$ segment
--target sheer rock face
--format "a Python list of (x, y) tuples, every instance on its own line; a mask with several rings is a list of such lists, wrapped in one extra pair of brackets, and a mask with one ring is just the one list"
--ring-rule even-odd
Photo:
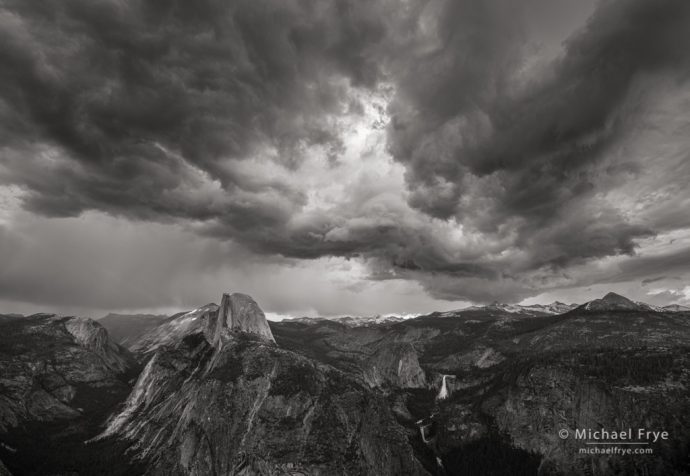
[[(625, 376), (612, 370), (607, 378), (617, 384), (611, 386), (582, 374), (581, 369), (573, 368), (567, 362), (537, 363), (516, 378), (513, 384), (482, 403), (483, 410), (494, 417), (498, 428), (509, 434), (515, 446), (543, 455), (542, 474), (591, 474), (597, 476), (612, 474), (673, 474), (690, 445), (686, 429), (690, 422), (690, 398), (687, 393), (688, 377), (671, 372), (659, 374), (656, 370), (652, 377), (644, 374)], [(639, 428), (662, 428), (674, 436), (672, 441), (662, 441), (651, 445), (655, 450), (654, 455), (638, 455), (634, 458), (624, 457), (594, 458), (578, 453), (584, 442), (573, 437), (575, 430), (583, 428), (617, 430), (631, 429), (635, 434)], [(671, 363), (670, 367), (687, 365), (687, 356), (663, 357)], [(649, 356), (640, 350), (637, 356), (629, 356), (642, 362), (659, 356)], [(572, 437), (563, 439), (558, 436), (558, 430), (567, 429)]]
[[(0, 318), (0, 459), (0, 475), (12, 474), (71, 474), (74, 469), (92, 468), (84, 451), (84, 441), (95, 436), (115, 407), (125, 401), (131, 389), (130, 382), (138, 370), (138, 365), (129, 352), (111, 341), (105, 329), (93, 320), (42, 314), (25, 317)], [(91, 473), (78, 471), (82, 474), (104, 474), (98, 471)]]
[(266, 319), (265, 315), (253, 298), (247, 295), (238, 293), (230, 294), (224, 293), (221, 302), (215, 321), (216, 321), (215, 332), (213, 338), (213, 344), (217, 345), (222, 342), (224, 332), (226, 329), (232, 332), (240, 331), (261, 336), (270, 341), (276, 343)]
[(108, 402), (123, 401), (129, 390), (127, 383), (128, 373), (136, 370), (136, 362), (127, 351), (110, 341), (104, 328), (94, 321), (88, 319), (47, 315), (36, 315), (3, 320), (0, 324), (0, 432), (7, 432), (28, 422), (41, 423), (77, 419), (108, 409)]
[(65, 322), (65, 328), (75, 339), (83, 347), (92, 351), (101, 357), (108, 367), (117, 372), (124, 373), (131, 364), (131, 360), (121, 347), (116, 344), (110, 339), (106, 330), (102, 325), (92, 319), (75, 317), (70, 319)]
[(145, 334), (131, 346), (131, 350), (141, 356), (150, 356), (160, 347), (168, 345), (173, 345), (186, 336), (195, 333), (208, 329), (210, 320), (214, 322), (219, 308), (215, 303), (211, 303), (188, 312), (181, 313), (168, 319), (161, 324)]
[(372, 357), (367, 360), (363, 374), (366, 382), (373, 387), (389, 386), (403, 388), (424, 388), (427, 384), (424, 370), (420, 366), (417, 353), (411, 343), (393, 343), (379, 348)]
[[(472, 474), (467, 462), (493, 460), (502, 468), (515, 468), (515, 473), (546, 475), (571, 475), (646, 474), (660, 476), (685, 470), (690, 449), (690, 351), (690, 320), (685, 313), (660, 312), (614, 294), (598, 300), (604, 310), (577, 308), (565, 314), (515, 318), (504, 313), (473, 311), (451, 317), (438, 312), (385, 327), (351, 328), (327, 321), (312, 323), (286, 321), (271, 323), (277, 343), (356, 374), (362, 366), (367, 377), (366, 365), (394, 355), (378, 353), (393, 343), (413, 342), (431, 389), (395, 389), (403, 394), (393, 400), (399, 420), (428, 429), (426, 446), (442, 461), (447, 474)], [(669, 431), (672, 439), (654, 444), (654, 455), (622, 456), (579, 455), (579, 449), (586, 445), (571, 438), (576, 428), (634, 428), (657, 428)], [(443, 377), (437, 374), (455, 375), (446, 379), (448, 398), (436, 400)], [(383, 381), (385, 365), (378, 364), (376, 378), (366, 379), (369, 384)], [(571, 436), (565, 441), (557, 435), (559, 430), (568, 429)], [(528, 465), (533, 470), (519, 472)]]
[(418, 475), (427, 474), (415, 458), (409, 445), (407, 431), (396, 423), (384, 398), (336, 369), (277, 347), (263, 335), (239, 331), (223, 337), (221, 346), (215, 346), (204, 332), (187, 336), (175, 345), (159, 349), (143, 371), (123, 411), (112, 419), (103, 436), (116, 436), (132, 442), (139, 458), (148, 462), (149, 473), (156, 475), (204, 475), (208, 474), (261, 475), (301, 474), (320, 475)]
[(232, 332), (244, 332), (260, 336), (268, 341), (275, 343), (271, 330), (266, 319), (265, 315), (256, 302), (248, 295), (237, 293), (231, 294), (225, 293), (222, 297), (220, 306), (211, 303), (189, 312), (179, 314), (172, 317), (147, 333), (131, 346), (132, 351), (146, 358), (150, 357), (158, 349), (164, 346), (175, 345), (185, 337), (196, 333), (203, 332), (210, 343), (217, 347), (222, 346), (223, 342), (232, 336)]
[[(544, 356), (521, 357), (484, 370), (490, 378), (484, 382), (476, 382), (469, 393), (456, 382), (449, 398), (441, 401), (437, 414), (432, 417), (436, 432), (435, 445), (444, 456), (444, 463), (450, 474), (459, 474), (461, 466), (453, 466), (452, 455), (459, 447), (466, 456), (467, 448), (481, 440), (494, 439), (494, 448), (502, 444), (540, 456), (539, 475), (580, 475), (605, 476), (611, 474), (644, 474), (660, 476), (675, 474), (679, 468), (685, 468), (690, 442), (690, 436), (685, 429), (690, 423), (690, 375), (684, 371), (690, 362), (686, 349), (676, 349), (670, 352), (645, 349), (623, 351), (617, 350), (598, 350), (594, 356), (577, 352), (555, 353)], [(576, 429), (602, 429), (613, 431), (632, 429), (634, 441), (638, 441), (636, 434), (639, 428), (662, 428), (674, 437), (669, 440), (650, 444), (655, 454), (630, 456), (612, 455), (605, 458), (579, 453), (589, 439), (575, 439)], [(558, 435), (562, 429), (570, 433), (566, 439)]]
[(209, 474), (262, 475), (304, 474), (317, 475), (418, 475), (427, 474), (416, 458), (408, 441), (409, 433), (395, 421), (384, 397), (369, 389), (357, 378), (303, 356), (277, 347), (263, 312), (251, 297), (241, 294), (223, 294), (220, 306), (210, 305), (172, 319), (150, 335), (143, 347), (151, 355), (122, 411), (111, 418), (101, 438), (117, 438), (132, 445), (136, 457), (147, 465), (149, 475), (205, 475)]

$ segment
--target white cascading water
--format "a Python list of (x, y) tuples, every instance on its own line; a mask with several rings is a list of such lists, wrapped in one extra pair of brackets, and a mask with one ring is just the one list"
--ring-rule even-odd
[(449, 375), (443, 375), (441, 388), (437, 397), (438, 400), (442, 400), (448, 398), (449, 394), (446, 379)]

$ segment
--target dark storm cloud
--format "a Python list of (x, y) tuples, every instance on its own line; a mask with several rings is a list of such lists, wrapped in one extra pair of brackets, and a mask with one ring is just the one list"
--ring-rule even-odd
[[(300, 190), (271, 180), (252, 181), (238, 173), (232, 164), (274, 147), (283, 166), (292, 166), (304, 146), (317, 145), (338, 152), (341, 140), (327, 119), (349, 105), (340, 76), (356, 86), (372, 85), (381, 73), (367, 49), (375, 47), (384, 32), (376, 5), (363, 2), (244, 1), (240, 2), (203, 1), (191, 3), (180, 1), (71, 1), (63, 2), (5, 1), (0, 27), (0, 53), (4, 66), (0, 75), (0, 90), (3, 100), (3, 143), (24, 152), (18, 157), (5, 152), (4, 162), (11, 164), (3, 180), (23, 184), (30, 192), (25, 204), (29, 209), (50, 216), (71, 216), (91, 208), (143, 219), (183, 218), (205, 220), (221, 216), (238, 228), (277, 227), (305, 200)], [(191, 198), (183, 191), (199, 187), (205, 173), (233, 199), (223, 203)], [(30, 146), (38, 140), (56, 147), (57, 158), (52, 163)], [(265, 204), (261, 196), (273, 197), (280, 205)]]
[[(416, 1), (314, 0), (179, 1), (167, 0), (0, 0), (0, 183), (21, 185), (24, 209), (47, 217), (75, 217), (90, 209), (135, 220), (180, 223), (205, 236), (238, 242), (258, 254), (305, 259), (327, 256), (360, 257), (371, 266), (372, 280), (410, 279), (419, 281), (433, 295), (444, 299), (511, 300), (528, 296), (573, 266), (614, 255), (634, 254), (638, 240), (660, 231), (600, 198), (601, 194), (641, 175), (644, 163), (609, 159), (609, 151), (624, 138), (637, 112), (637, 82), (663, 76), (684, 82), (690, 69), (690, 3), (683, 0), (614, 0), (601, 2), (589, 21), (567, 40), (560, 57), (535, 67), (531, 62), (529, 19), (545, 0), (420, 0)], [(373, 182), (351, 186), (344, 201), (328, 207), (313, 207), (300, 168), (308, 154), (320, 155), (324, 170), (335, 166), (347, 147), (341, 117), (363, 116), (365, 108), (353, 92), (375, 93), (383, 87), (391, 91), (388, 151), (405, 168), (409, 197)], [(386, 162), (386, 157), (361, 157)]]
[(622, 110), (634, 82), (645, 76), (670, 75), (687, 82), (690, 65), (690, 3), (680, 0), (624, 0), (603, 2), (585, 26), (565, 43), (563, 55), (540, 78), (534, 78), (516, 92), (521, 42), (509, 7), (499, 2), (463, 2), (449, 4), (440, 23), (441, 45), (405, 71), (401, 94), (392, 107), (393, 116), (390, 132), (392, 154), (407, 167), (412, 205), (438, 218), (457, 217), (458, 221), (489, 233), (500, 233), (500, 227), (513, 222), (519, 247), (535, 255), (528, 267), (551, 266), (560, 267), (576, 261), (633, 251), (635, 239), (655, 233), (642, 224), (633, 223), (606, 204), (592, 201), (593, 196), (640, 172), (638, 164), (606, 165), (608, 151), (627, 131), (630, 112)]

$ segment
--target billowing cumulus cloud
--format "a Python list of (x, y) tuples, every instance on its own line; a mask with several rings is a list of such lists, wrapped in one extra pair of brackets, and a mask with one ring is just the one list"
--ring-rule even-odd
[[(561, 0), (411, 0), (407, 1), (283, 0), (222, 1), (72, 0), (64, 2), (2, 0), (0, 12), (0, 185), (14, 189), (25, 213), (50, 222), (51, 233), (33, 235), (38, 250), (54, 239), (55, 223), (66, 223), (102, 239), (102, 213), (144, 229), (182, 230), (187, 240), (195, 236), (214, 257), (199, 249), (160, 238), (162, 255), (186, 255), (173, 272), (218, 276), (217, 256), (273, 270), (303, 268), (317, 276), (336, 263), (356, 263), (357, 271), (341, 284), (345, 294), (362, 285), (381, 290), (410, 285), (436, 299), (459, 301), (521, 300), (554, 290), (628, 281), (649, 291), (660, 276), (684, 276), (681, 244), (689, 231), (690, 119), (690, 4), (682, 0), (615, 0), (572, 2)], [(78, 296), (78, 267), (72, 287), (59, 293), (65, 300), (100, 309), (128, 299), (142, 307), (173, 305), (171, 282), (154, 279), (159, 288), (135, 286), (118, 294)], [(30, 302), (58, 302), (48, 289), (29, 285), (34, 277), (17, 262), (2, 275), (4, 298)], [(32, 255), (30, 244), (18, 245), (19, 214), (10, 214), (3, 226), (2, 247)], [(280, 312), (297, 309), (276, 294), (264, 296)], [(116, 267), (103, 281), (123, 279), (129, 271)], [(103, 254), (100, 263), (107, 268), (107, 247), (117, 243), (103, 238)], [(50, 260), (52, 273), (60, 273), (68, 263)], [(338, 313), (322, 302), (304, 307)], [(136, 240), (122, 237), (128, 248), (138, 248)], [(665, 248), (667, 236), (679, 241)], [(136, 293), (147, 288), (146, 300)]]

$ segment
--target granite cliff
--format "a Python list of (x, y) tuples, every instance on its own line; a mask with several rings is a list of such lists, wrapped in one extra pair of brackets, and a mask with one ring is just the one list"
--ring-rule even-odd
[[(619, 474), (644, 475), (689, 474), (690, 437), (685, 429), (690, 425), (690, 313), (670, 311), (635, 302), (612, 293), (587, 305), (566, 307), (561, 315), (532, 310), (528, 313), (496, 305), (427, 315), (384, 326), (345, 329), (324, 321), (314, 324), (286, 321), (271, 324), (277, 344), (339, 367), (350, 374), (370, 376), (376, 362), (394, 361), (395, 352), (382, 352), (403, 344), (413, 345), (419, 366), (425, 375), (426, 385), (408, 389), (389, 378), (364, 378), (374, 386), (384, 385), (396, 417), (402, 425), (419, 431), (414, 443), (419, 459), (437, 463), (436, 474), (549, 475), (597, 475)], [(558, 430), (566, 429), (572, 434), (576, 428), (625, 427), (664, 428), (674, 435), (672, 441), (656, 442), (654, 456), (627, 457), (578, 454), (585, 442), (559, 438)]]
[[(690, 360), (690, 313), (680, 308), (665, 309), (634, 302), (612, 293), (584, 305), (512, 306), (500, 304), (432, 314), (407, 320), (387, 319), (361, 325), (329, 319), (268, 322), (256, 301), (243, 294), (224, 294), (220, 302), (169, 317), (130, 344), (134, 355), (112, 341), (103, 328), (91, 320), (47, 315), (0, 317), (0, 461), (14, 474), (185, 475), (460, 475), (622, 475), (657, 476), (690, 474)], [(639, 427), (667, 430), (672, 438), (653, 444), (654, 455), (604, 457), (579, 453), (585, 442), (559, 437), (560, 430)]]
[(218, 309), (205, 311), (192, 325), (176, 326), (174, 321), (167, 323), (170, 329), (186, 328), (186, 333), (158, 345), (139, 378), (122, 411), (113, 416), (101, 438), (116, 438), (132, 445), (135, 457), (147, 465), (147, 474), (184, 475), (226, 474), (241, 475), (309, 474), (314, 475), (420, 475), (428, 473), (417, 460), (407, 438), (414, 435), (396, 422), (384, 398), (344, 372), (277, 346), (264, 315), (254, 300), (244, 294), (225, 294)]
[(131, 390), (131, 381), (138, 373), (138, 365), (130, 353), (110, 340), (104, 328), (90, 319), (41, 314), (25, 317), (11, 317), (0, 320), (0, 444), (0, 458), (13, 474), (45, 474), (63, 466), (65, 453), (71, 454), (77, 467), (84, 440), (97, 434), (99, 426)]

